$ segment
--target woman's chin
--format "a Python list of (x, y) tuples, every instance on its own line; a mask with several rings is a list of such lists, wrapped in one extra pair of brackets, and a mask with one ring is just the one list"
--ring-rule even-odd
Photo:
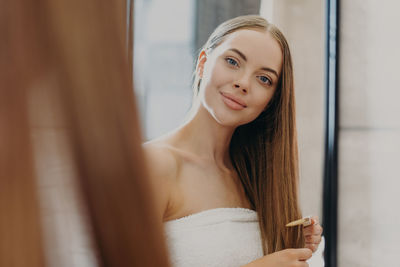
[(226, 127), (235, 128), (245, 123), (238, 118), (238, 117), (231, 114), (212, 114), (213, 118), (217, 121), (216, 122), (222, 126)]

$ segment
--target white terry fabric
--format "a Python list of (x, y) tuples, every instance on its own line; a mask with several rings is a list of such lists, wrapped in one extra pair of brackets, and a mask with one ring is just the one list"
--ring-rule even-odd
[(253, 210), (242, 208), (218, 208), (200, 212), (189, 216), (174, 220), (165, 222), (164, 225), (167, 243), (170, 255), (171, 263), (173, 267), (234, 267), (244, 265), (263, 256), (262, 246), (258, 221), (257, 213)]
[(322, 239), (320, 243), (316, 252), (314, 252), (312, 257), (307, 261), (309, 265), (309, 267), (321, 267), (325, 266), (324, 263), (324, 253), (325, 243), (324, 236), (322, 236)]
[[(217, 208), (204, 211), (178, 219), (165, 222), (164, 225), (167, 243), (172, 267), (239, 267), (257, 259), (263, 257), (262, 245), (257, 213), (253, 210), (242, 208)], [(324, 266), (323, 256), (324, 244), (323, 239), (317, 251), (313, 255), (313, 256), (308, 262), (310, 267), (320, 267)]]

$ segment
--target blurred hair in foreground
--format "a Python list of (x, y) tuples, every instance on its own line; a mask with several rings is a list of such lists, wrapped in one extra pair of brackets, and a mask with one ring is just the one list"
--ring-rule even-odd
[[(47, 87), (60, 99), (62, 118), (65, 123), (78, 181), (89, 213), (89, 221), (99, 266), (168, 266), (167, 254), (162, 235), (162, 225), (154, 219), (152, 202), (141, 147), (141, 135), (132, 87), (132, 50), (127, 53), (126, 43), (132, 44), (132, 33), (126, 38), (126, 1), (84, 0), (43, 0), (33, 1), (11, 0), (1, 2), (0, 17), (1, 22), (0, 61), (0, 172), (0, 266), (47, 266), (43, 239), (35, 169), (31, 138), (30, 114), (28, 106), (30, 90), (37, 83)], [(47, 82), (50, 76), (54, 82)]]

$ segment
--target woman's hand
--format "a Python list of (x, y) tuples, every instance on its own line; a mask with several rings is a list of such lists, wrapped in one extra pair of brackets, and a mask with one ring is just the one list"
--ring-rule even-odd
[(314, 252), (316, 251), (321, 241), (321, 237), (323, 230), (323, 229), (319, 224), (318, 216), (315, 216), (311, 218), (312, 222), (312, 224), (308, 226), (304, 227), (303, 232), (304, 230), (305, 243), (305, 247), (308, 248)]
[(301, 248), (299, 249), (287, 249), (272, 253), (261, 258), (246, 265), (241, 267), (309, 267), (308, 263), (305, 261), (312, 257), (312, 251), (307, 248)]

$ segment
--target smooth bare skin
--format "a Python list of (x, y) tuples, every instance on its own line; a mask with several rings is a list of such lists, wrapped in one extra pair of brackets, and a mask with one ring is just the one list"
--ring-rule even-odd
[[(282, 61), (282, 53), (279, 45), (268, 32), (253, 30), (240, 30), (226, 36), (225, 40), (208, 55), (204, 50), (200, 55), (197, 71), (202, 78), (199, 96), (201, 101), (197, 107), (194, 114), (187, 123), (169, 134), (144, 144), (144, 148), (149, 165), (150, 177), (156, 201), (158, 215), (161, 221), (167, 221), (179, 218), (205, 210), (224, 207), (236, 207), (251, 208), (236, 172), (233, 167), (229, 155), (229, 144), (234, 131), (237, 127), (253, 120), (263, 111), (274, 94), (280, 74)], [(272, 267), (307, 266), (305, 260), (311, 257), (312, 253), (311, 249), (291, 249), (273, 253), (253, 262), (249, 266), (268, 266)], [(246, 107), (240, 110), (234, 110), (224, 103), (222, 93), (232, 94), (245, 103)], [(311, 242), (316, 241), (314, 228), (310, 228)]]

